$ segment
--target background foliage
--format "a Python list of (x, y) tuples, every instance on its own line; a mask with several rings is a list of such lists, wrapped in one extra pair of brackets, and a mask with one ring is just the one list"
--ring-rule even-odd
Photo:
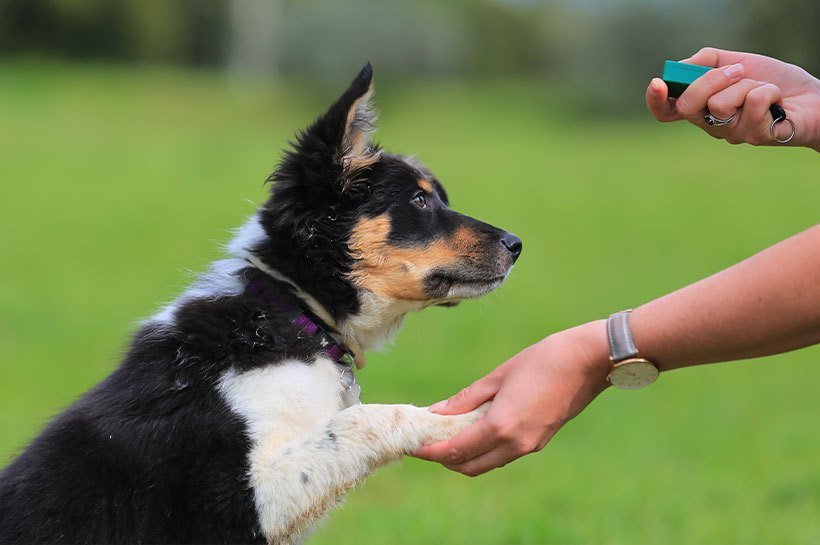
[[(505, 288), (483, 300), (411, 316), (392, 351), (374, 355), (360, 376), (366, 401), (430, 403), (449, 395), (524, 347), (553, 331), (635, 305), (710, 274), (817, 222), (820, 201), (816, 154), (806, 150), (734, 147), (712, 140), (688, 125), (659, 125), (640, 112), (645, 82), (663, 58), (685, 55), (708, 43), (740, 48), (749, 37), (737, 18), (724, 19), (736, 34), (708, 34), (707, 3), (407, 3), (394, 7), (407, 28), (390, 32), (392, 3), (351, 3), (350, 12), (331, 2), (280, 3), (279, 37), (315, 51), (280, 50), (271, 74), (254, 70), (254, 46), (243, 60), (231, 60), (233, 6), (216, 2), (138, 3), (52, 0), (2, 4), (4, 60), (0, 60), (0, 458), (2, 466), (56, 413), (114, 368), (137, 322), (174, 296), (220, 252), (220, 245), (266, 195), (262, 184), (289, 138), (329, 104), (367, 56), (374, 59), (382, 127), (377, 136), (388, 149), (415, 153), (441, 177), (456, 208), (518, 233), (524, 240), (524, 254)], [(477, 544), (806, 543), (820, 539), (820, 439), (817, 435), (817, 347), (764, 360), (673, 372), (645, 392), (606, 392), (543, 451), (476, 480), (412, 459), (377, 473), (337, 511), (311, 543)], [(583, 83), (595, 64), (623, 77), (623, 99), (608, 97), (609, 84)], [(788, 51), (817, 54), (816, 36), (806, 36)], [(600, 115), (578, 117), (592, 105)]]
[(422, 77), (509, 76), (545, 78), (566, 86), (577, 100), (571, 105), (595, 109), (595, 114), (613, 108), (639, 111), (639, 91), (667, 58), (684, 58), (703, 45), (761, 52), (793, 62), (816, 74), (820, 67), (820, 3), (812, 0), (471, 0), (401, 2), (393, 0), (91, 0), (0, 0), (0, 55), (37, 54), (76, 59), (208, 67), (252, 74), (291, 75), (334, 83), (370, 58), (384, 76)]

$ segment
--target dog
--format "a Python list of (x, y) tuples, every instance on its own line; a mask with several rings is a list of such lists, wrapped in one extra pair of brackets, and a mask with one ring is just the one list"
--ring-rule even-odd
[(412, 405), (361, 404), (353, 369), (364, 366), (364, 351), (385, 344), (396, 334), (406, 314), (432, 305), (451, 306), (501, 286), (523, 248), (517, 236), (449, 209), (446, 190), (426, 167), (410, 157), (387, 153), (371, 139), (376, 117), (372, 104), (372, 67), (368, 63), (334, 104), (297, 137), (272, 174), (270, 198), (235, 234), (226, 254), (177, 299), (140, 325), (120, 366), (55, 419), (0, 475), (0, 543), (301, 543), (344, 494), (380, 466), (398, 459), (424, 444), (450, 438), (480, 417), (484, 408), (465, 415), (442, 416)]

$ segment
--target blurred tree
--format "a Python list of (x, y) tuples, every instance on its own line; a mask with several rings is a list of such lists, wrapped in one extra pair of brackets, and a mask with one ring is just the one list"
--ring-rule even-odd
[(131, 59), (152, 62), (181, 62), (185, 60), (184, 37), (181, 30), (186, 13), (182, 13), (178, 2), (167, 2), (163, 0), (125, 0), (119, 3), (124, 11), (121, 24), (124, 28), (123, 45)]
[(300, 75), (337, 82), (371, 59), (382, 77), (423, 75), (548, 78), (562, 85), (588, 112), (643, 110), (643, 88), (650, 77), (659, 73), (664, 59), (685, 57), (704, 45), (755, 51), (795, 62), (816, 74), (820, 68), (820, 2), (816, 0), (463, 0), (402, 2), (395, 0), (139, 0), (0, 0), (0, 54), (36, 53), (60, 57), (227, 67), (245, 73)]
[(778, 58), (798, 65), (815, 75), (820, 75), (820, 0), (733, 0), (733, 12), (741, 18), (740, 27), (744, 35), (742, 44), (743, 48)]
[(230, 22), (231, 30), (228, 59), (229, 69), (235, 72), (273, 75), (278, 73), (280, 64), (279, 52), (281, 47), (280, 38), (280, 27), (282, 23), (281, 0), (230, 0)]
[(227, 43), (226, 0), (0, 0), (0, 53), (35, 53), (67, 58), (181, 63), (196, 65), (218, 65), (223, 59)]
[(469, 70), (477, 74), (516, 75), (536, 73), (545, 70), (548, 57), (541, 22), (545, 16), (543, 5), (536, 2), (500, 2), (496, 0), (481, 0), (472, 2), (467, 6), (462, 6), (462, 12), (470, 42), (469, 55), (467, 61)]
[(291, 0), (283, 2), (282, 71), (289, 74), (301, 74), (338, 81), (338, 77), (345, 77), (357, 69), (368, 59), (372, 61), (381, 76), (442, 73), (457, 74), (463, 70), (467, 43), (463, 21), (463, 12), (445, 3), (437, 3), (430, 0), (411, 2), (399, 2), (364, 0), (348, 0), (343, 3), (333, 0), (314, 0), (304, 1)]
[(665, 59), (676, 59), (686, 57), (704, 45), (728, 47), (737, 40), (737, 32), (723, 22), (732, 18), (725, 2), (713, 1), (708, 3), (692, 1), (684, 5), (680, 4), (639, 1), (622, 1), (606, 10), (598, 9), (587, 12), (571, 12), (552, 33), (559, 39), (561, 54), (557, 61), (557, 70), (564, 84), (583, 105), (586, 112), (597, 115), (603, 112), (643, 111), (645, 88), (651, 78), (660, 74)]
[(121, 4), (107, 0), (0, 0), (0, 45), (4, 53), (36, 53), (79, 58), (123, 58), (126, 52), (122, 38), (122, 21)]

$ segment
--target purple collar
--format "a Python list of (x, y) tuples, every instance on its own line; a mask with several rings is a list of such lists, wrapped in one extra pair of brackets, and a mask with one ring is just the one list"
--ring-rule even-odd
[[(353, 351), (329, 332), (333, 330), (314, 314), (300, 306), (286, 301), (275, 295), (279, 290), (275, 289), (275, 280), (261, 270), (252, 267), (246, 275), (247, 283), (245, 289), (245, 293), (251, 294), (264, 300), (272, 306), (286, 315), (291, 323), (299, 329), (299, 336), (314, 337), (318, 339), (326, 357), (338, 364), (343, 364), (349, 367), (353, 365)], [(349, 361), (345, 362), (346, 357), (349, 357)]]

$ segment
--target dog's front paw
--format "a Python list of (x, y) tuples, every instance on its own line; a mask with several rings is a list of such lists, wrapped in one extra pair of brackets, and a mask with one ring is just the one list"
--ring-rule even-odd
[(429, 444), (435, 442), (449, 440), (463, 430), (481, 418), (487, 411), (491, 403), (490, 401), (470, 412), (458, 415), (441, 415), (431, 412), (426, 408), (423, 409), (428, 413), (424, 419), (425, 426), (422, 435), (422, 444)]

